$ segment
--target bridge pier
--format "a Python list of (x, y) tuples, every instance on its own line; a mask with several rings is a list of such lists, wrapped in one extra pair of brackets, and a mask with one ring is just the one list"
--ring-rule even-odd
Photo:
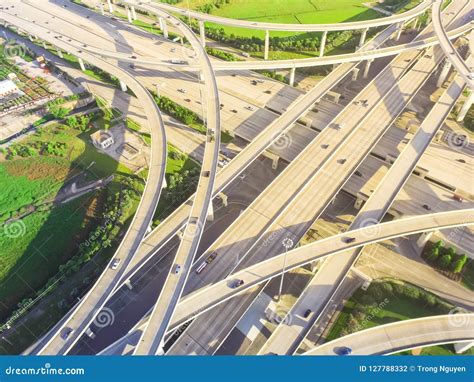
[(269, 50), (269, 32), (267, 29), (265, 32), (264, 49), (264, 60), (268, 60)]
[(162, 189), (163, 189), (167, 188), (167, 184), (166, 177), (164, 177), (163, 180), (162, 185)]
[(212, 200), (209, 205), (207, 216), (207, 220), (209, 221), (213, 221), (214, 219), (214, 210), (212, 202)]
[(293, 67), (290, 72), (289, 84), (290, 86), (294, 86), (295, 76), (296, 69), (297, 68)]
[(359, 42), (358, 48), (360, 48), (364, 45), (366, 37), (368, 30), (368, 28), (367, 28), (363, 30), (362, 31)]
[(352, 81), (356, 81), (359, 73), (359, 69), (358, 68), (354, 68), (352, 71)]
[(82, 59), (83, 58), (78, 57), (78, 60), (81, 70), (84, 71), (86, 70), (84, 62)]
[(459, 122), (463, 121), (466, 115), (473, 103), (474, 99), (474, 91), (471, 90), (469, 95), (467, 99), (465, 100), (463, 105), (460, 110), (456, 119)]
[(412, 28), (416, 30), (418, 30), (418, 26), (419, 20), (417, 16), (415, 19), (414, 17), (414, 22)]
[(168, 31), (166, 21), (163, 17), (159, 16), (158, 19), (161, 31), (163, 32), (163, 36), (166, 38), (168, 38)]
[(124, 284), (126, 285), (129, 290), (133, 290), (133, 287), (129, 278), (128, 280), (126, 280)]
[(206, 46), (205, 31), (205, 25), (204, 21), (199, 20), (199, 26), (200, 36), (201, 44), (204, 48)]
[(131, 6), (131, 11), (133, 20), (137, 20), (137, 16), (135, 7), (133, 6)]
[(28, 39), (32, 42), (34, 42), (34, 39), (32, 35), (28, 33)]
[(112, 13), (114, 12), (113, 5), (111, 1), (112, 0), (107, 0), (108, 8), (109, 8), (109, 12)]
[(373, 59), (370, 59), (366, 61), (366, 64), (364, 68), (363, 78), (367, 78), (368, 77), (369, 69), (370, 71), (370, 66), (373, 61)]
[(447, 59), (445, 59), (437, 82), (437, 87), (441, 87), (444, 83), (448, 75), (452, 65)]
[(397, 35), (396, 33), (395, 41), (398, 41), (400, 37), (402, 32), (403, 32), (403, 22), (402, 22), (398, 24)]
[(430, 239), (434, 232), (435, 231), (431, 231), (429, 232), (425, 232), (421, 234), (416, 243), (419, 249), (422, 249)]
[(46, 42), (43, 40), (42, 43), (43, 48), (46, 50), (47, 48)]
[(222, 192), (221, 191), (218, 195), (218, 196), (222, 201), (224, 207), (227, 207), (228, 205), (228, 196), (226, 195)]
[(355, 201), (354, 206), (355, 209), (360, 210), (364, 202), (364, 201), (363, 197), (358, 194)]
[(121, 80), (119, 80), (121, 90), (125, 92), (127, 91), (127, 85)]
[(99, 2), (99, 8), (101, 15), (105, 15), (104, 6), (102, 2)]
[(61, 58), (63, 58), (62, 50), (58, 48), (57, 49), (57, 55)]
[(325, 45), (328, 31), (324, 31), (321, 40), (319, 56), (322, 57), (324, 56)]
[(472, 342), (466, 342), (456, 343), (455, 342), (454, 347), (456, 354), (460, 354), (465, 352), (474, 346), (474, 341)]
[(128, 22), (131, 23), (133, 22), (132, 18), (132, 14), (129, 6), (126, 7), (127, 13)]

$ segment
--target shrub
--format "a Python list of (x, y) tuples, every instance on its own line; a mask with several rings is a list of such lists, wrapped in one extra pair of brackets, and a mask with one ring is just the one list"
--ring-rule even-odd
[(445, 269), (448, 268), (452, 260), (452, 256), (448, 254), (446, 255), (444, 255), (440, 258), (438, 264), (439, 262), (440, 267), (445, 268)]

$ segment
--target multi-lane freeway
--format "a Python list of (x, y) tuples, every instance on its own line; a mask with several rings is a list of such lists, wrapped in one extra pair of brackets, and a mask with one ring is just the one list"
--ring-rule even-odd
[[(461, 94), (465, 81), (471, 86), (470, 59), (463, 61), (449, 40), (461, 36), (471, 29), (472, 10), (466, 0), (453, 2), (442, 13), (439, 2), (424, 1), (406, 13), (368, 21), (333, 24), (277, 24), (228, 19), (184, 10), (163, 3), (124, 1), (131, 21), (138, 9), (158, 17), (162, 26), (169, 23), (187, 39), (194, 53), (183, 47), (177, 52), (174, 44), (116, 21), (77, 6), (67, 10), (57, 6), (44, 11), (36, 2), (23, 0), (19, 5), (25, 12), (10, 9), (1, 16), (3, 20), (118, 77), (124, 90), (131, 89), (144, 109), (152, 136), (152, 159), (146, 188), (136, 215), (116, 255), (122, 259), (119, 270), (106, 269), (89, 293), (40, 343), (34, 352), (40, 354), (66, 354), (72, 349), (103, 306), (129, 280), (149, 266), (158, 254), (171, 257), (165, 283), (157, 285), (158, 298), (150, 314), (133, 330), (135, 354), (157, 354), (163, 351), (165, 335), (185, 322), (193, 320), (167, 352), (171, 354), (214, 354), (271, 278), (281, 274), (281, 262), (285, 257), (285, 271), (327, 257), (326, 261), (294, 306), (295, 312), (308, 303), (316, 301), (311, 319), (292, 326), (281, 323), (261, 348), (260, 353), (290, 354), (334, 297), (365, 244), (403, 235), (472, 224), (472, 210), (463, 209), (377, 224), (388, 211)], [(385, 175), (375, 182), (367, 201), (355, 218), (348, 233), (337, 235), (297, 249), (292, 249), (358, 171), (366, 168), (369, 158), (400, 115), (418, 94), (442, 62), (445, 54), (459, 73)], [(166, 141), (163, 122), (147, 87), (177, 97), (173, 88), (184, 81), (186, 89), (177, 89), (188, 98), (178, 100), (203, 117), (207, 130), (203, 141), (202, 166), (196, 193), (145, 237), (163, 185), (166, 160)], [(265, 31), (265, 56), (268, 56), (269, 30), (324, 32), (320, 49), (321, 57), (297, 60), (224, 62), (208, 58), (205, 49), (204, 22), (210, 22)], [(269, 149), (290, 163), (207, 249), (199, 259), (195, 258), (208, 215), (212, 215), (212, 200), (228, 187), (256, 158)], [(266, 90), (264, 94), (282, 93), (280, 97), (265, 96), (257, 101), (234, 86), (245, 81), (234, 74), (237, 70), (290, 68), (294, 80), (294, 68), (340, 64), (306, 94), (282, 85)], [(356, 95), (314, 118), (314, 106), (362, 62), (366, 62), (364, 78), (373, 59), (394, 56)], [(361, 30), (360, 49), (351, 54), (323, 58), (325, 37), (329, 31)], [(249, 142), (231, 162), (218, 172), (221, 118)], [(432, 7), (434, 21), (412, 41), (386, 46), (390, 38), (399, 39), (404, 24)], [(179, 18), (169, 15), (171, 11), (200, 21), (200, 38)], [(290, 131), (298, 131), (283, 149), (271, 145)], [(307, 115), (312, 116), (318, 127), (316, 133), (297, 122)], [(35, 8), (38, 13), (53, 15), (50, 23), (32, 22)], [(385, 29), (366, 44), (367, 29), (386, 25)], [(163, 249), (177, 234), (180, 238), (175, 250)], [(367, 239), (368, 219), (376, 228), (377, 234)], [(213, 263), (202, 275), (198, 267), (211, 258)], [(165, 76), (172, 86), (156, 81), (154, 76)], [(224, 70), (226, 82), (215, 77), (216, 70)], [(235, 103), (252, 112), (237, 113)], [(281, 254), (286, 240), (288, 255)], [(255, 112), (255, 104), (265, 106)]]

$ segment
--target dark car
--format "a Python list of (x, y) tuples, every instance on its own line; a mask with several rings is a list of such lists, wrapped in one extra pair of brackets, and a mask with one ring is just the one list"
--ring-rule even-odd
[(350, 347), (342, 346), (344, 347), (340, 347), (334, 350), (336, 354), (341, 356), (350, 355), (352, 353), (352, 349)]
[(239, 112), (235, 109), (232, 109), (231, 112), (233, 113), (237, 113)]
[(351, 243), (355, 241), (357, 239), (353, 237), (347, 237), (349, 238), (345, 238), (344, 241), (346, 243)]
[(241, 279), (238, 279), (237, 281), (236, 279), (232, 286), (232, 288), (237, 288), (243, 285), (244, 283), (245, 282)]
[(306, 318), (308, 318), (312, 311), (310, 310), (312, 309), (307, 309), (304, 313), (303, 317)]
[(422, 207), (426, 210), (431, 211), (431, 207), (429, 205), (425, 204), (423, 204)]

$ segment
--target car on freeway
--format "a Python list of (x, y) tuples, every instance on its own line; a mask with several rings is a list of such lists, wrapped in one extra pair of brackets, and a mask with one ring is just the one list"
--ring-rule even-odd
[(349, 238), (345, 238), (344, 241), (346, 243), (351, 243), (355, 241), (357, 239), (354, 237), (347, 237)]
[(337, 348), (333, 351), (338, 355), (343, 356), (352, 354), (352, 350), (351, 348), (346, 346), (342, 346), (342, 347)]
[(253, 106), (249, 105), (244, 108), (250, 111), (255, 111), (255, 108)]
[(428, 205), (427, 204), (423, 204), (422, 206), (425, 210), (430, 211), (431, 211), (431, 207)]
[(186, 92), (186, 90), (182, 88), (178, 88), (180, 89), (177, 89), (177, 91), (183, 94), (187, 93)]
[(234, 289), (239, 287), (243, 285), (244, 283), (245, 282), (241, 279), (237, 279), (239, 280), (235, 280), (232, 285), (232, 289), (233, 287)]
[(308, 318), (312, 312), (311, 309), (307, 309), (304, 313), (303, 317), (306, 318)]
[(237, 113), (239, 112), (235, 109), (232, 109), (231, 112), (233, 113)]
[(112, 263), (111, 265), (111, 269), (114, 270), (116, 270), (118, 267), (121, 261), (121, 259), (119, 258), (115, 258)]
[(65, 341), (73, 332), (74, 334), (74, 329), (73, 329), (69, 327), (65, 327), (61, 335), (61, 336)]
[(217, 252), (213, 251), (206, 259), (205, 261), (208, 265), (209, 264), (217, 257)]
[(191, 99), (187, 98), (183, 100), (186, 102), (191, 102)]

